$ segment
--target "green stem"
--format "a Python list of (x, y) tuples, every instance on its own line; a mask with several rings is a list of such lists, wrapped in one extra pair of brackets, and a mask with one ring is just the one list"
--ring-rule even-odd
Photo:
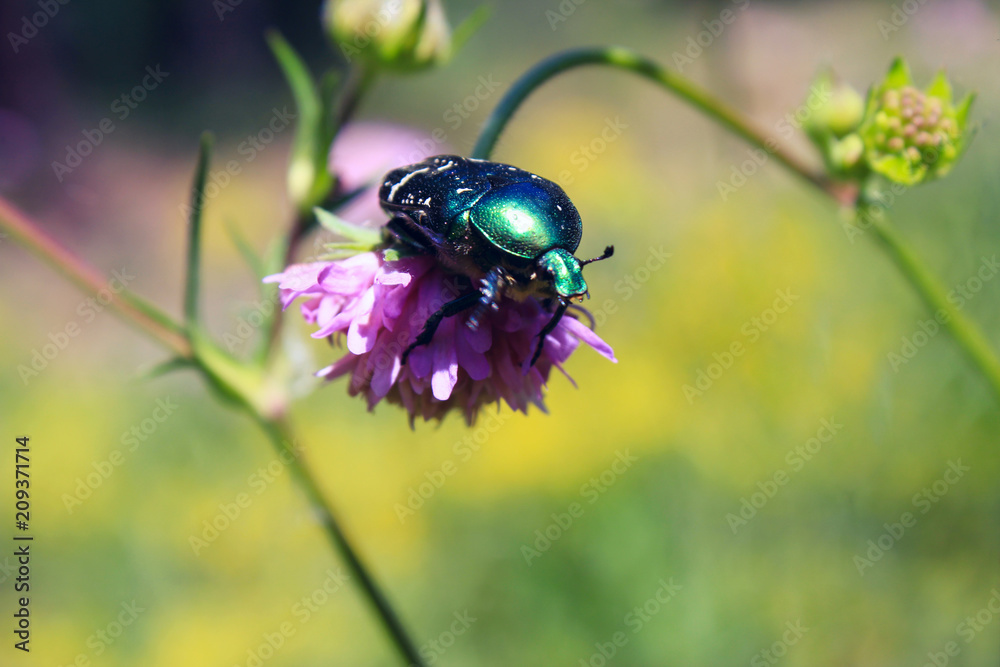
[(204, 190), (208, 174), (210, 156), (213, 140), (210, 134), (206, 133), (201, 136), (197, 166), (190, 197), (190, 211), (188, 223), (187, 255), (185, 277), (184, 310), (186, 327), (190, 328), (197, 325), (199, 320), (200, 272), (201, 244), (201, 227), (204, 203)]
[[(576, 49), (558, 53), (539, 63), (517, 80), (488, 118), (472, 152), (474, 158), (489, 159), (501, 133), (516, 111), (531, 93), (554, 76), (573, 68), (586, 65), (606, 65), (632, 72), (656, 82), (752, 145), (765, 150), (786, 168), (841, 204), (854, 203), (857, 197), (858, 186), (836, 182), (807, 166), (756, 130), (737, 112), (685, 79), (654, 62), (628, 49), (612, 47)], [(946, 316), (945, 325), (1000, 398), (1000, 361), (981, 329), (948, 301), (946, 292), (924, 263), (886, 220), (873, 222), (872, 228), (879, 244), (927, 306), (934, 314), (940, 311)], [(854, 205), (858, 213), (863, 212), (865, 204), (859, 199)]]
[[(198, 357), (190, 342), (182, 333), (181, 327), (151, 305), (125, 291), (113, 295), (109, 305), (115, 313), (157, 342), (174, 351), (180, 358), (194, 360), (194, 366), (210, 384), (237, 403), (263, 430), (275, 448), (292, 470), (331, 542), (344, 559), (352, 575), (357, 581), (400, 653), (412, 666), (423, 667), (424, 662), (391, 605), (347, 538), (316, 478), (300, 451), (294, 449), (291, 431), (283, 416), (266, 416), (245, 388), (238, 386), (213, 370), (213, 366)], [(47, 235), (28, 216), (0, 197), (0, 229), (8, 231), (12, 237), (86, 293), (110, 293), (105, 282), (98, 273)]]
[(719, 123), (733, 133), (767, 152), (788, 169), (831, 196), (839, 196), (835, 184), (823, 174), (816, 171), (779, 147), (775, 139), (767, 137), (751, 126), (740, 114), (681, 76), (670, 71), (653, 61), (625, 48), (615, 47), (596, 47), (569, 50), (554, 55), (540, 62), (519, 78), (503, 97), (486, 122), (472, 151), (472, 158), (488, 159), (494, 149), (499, 136), (518, 108), (533, 91), (550, 79), (568, 70), (585, 65), (604, 65), (626, 70), (652, 80)]
[(127, 322), (133, 325), (157, 342), (183, 358), (189, 358), (192, 354), (190, 344), (183, 332), (183, 328), (155, 306), (124, 288), (116, 293), (108, 287), (108, 282), (94, 269), (61, 245), (23, 212), (0, 196), (0, 228), (9, 232), (13, 239), (55, 270), (85, 293), (110, 298), (110, 307)]
[(358, 583), (399, 653), (407, 662), (408, 667), (423, 667), (425, 663), (391, 604), (349, 541), (301, 450), (295, 447), (291, 431), (284, 418), (270, 419), (264, 418), (248, 404), (245, 408), (265, 432), (281, 458), (288, 464), (306, 495), (314, 511), (320, 518), (324, 532), (346, 563), (352, 577)]
[(981, 329), (948, 299), (947, 292), (914, 251), (890, 223), (868, 210), (866, 204), (859, 204), (859, 213), (869, 213), (864, 217), (872, 222), (870, 228), (881, 247), (895, 264), (933, 315), (947, 327), (969, 358), (984, 376), (999, 399), (1000, 397), (1000, 362)]

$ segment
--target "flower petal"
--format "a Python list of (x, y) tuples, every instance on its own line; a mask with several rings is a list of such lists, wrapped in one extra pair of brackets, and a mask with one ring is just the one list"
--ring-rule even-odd
[(563, 318), (559, 326), (564, 326), (575, 336), (587, 344), (600, 354), (616, 364), (617, 362), (613, 350), (609, 345), (587, 326), (574, 318)]

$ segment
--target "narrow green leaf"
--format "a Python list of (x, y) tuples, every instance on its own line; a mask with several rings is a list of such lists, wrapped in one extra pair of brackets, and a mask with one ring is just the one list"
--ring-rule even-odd
[(141, 375), (142, 379), (152, 379), (157, 378), (178, 370), (194, 368), (198, 365), (192, 360), (179, 357), (175, 357), (160, 363), (155, 366)]
[(207, 179), (213, 139), (210, 133), (206, 133), (201, 136), (198, 160), (191, 195), (189, 209), (187, 259), (184, 302), (185, 323), (189, 330), (198, 323), (198, 305), (200, 281), (201, 225), (203, 216), (204, 198), (204, 190)]
[(326, 229), (353, 242), (371, 247), (377, 245), (381, 240), (381, 234), (378, 230), (358, 226), (344, 220), (333, 213), (317, 207), (314, 212), (320, 225)]
[(258, 255), (237, 225), (232, 221), (227, 219), (225, 223), (227, 234), (255, 277), (259, 280), (263, 279), (267, 274), (265, 268), (263, 259)]
[(944, 101), (949, 105), (952, 101), (952, 89), (950, 83), (947, 78), (945, 71), (943, 69), (938, 71), (934, 78), (928, 87), (926, 93), (931, 96), (936, 97)]
[(324, 248), (331, 251), (349, 250), (360, 251), (367, 251), (372, 249), (372, 244), (353, 242), (341, 242), (339, 243), (332, 243), (324, 244)]
[(289, 85), (297, 108), (298, 118), (287, 175), (287, 185), (290, 197), (297, 207), (307, 206), (317, 179), (317, 173), (313, 148), (320, 142), (323, 120), (323, 103), (306, 64), (290, 44), (276, 31), (270, 31), (267, 35), (267, 41)]
[(901, 88), (905, 86), (912, 85), (912, 77), (908, 65), (902, 57), (896, 57), (892, 63), (886, 78), (883, 84), (884, 88)]
[(493, 8), (488, 4), (483, 4), (478, 7), (457, 26), (452, 34), (452, 43), (451, 48), (452, 56), (458, 52), (472, 36), (476, 32), (485, 24), (492, 14)]
[(967, 122), (969, 113), (971, 106), (975, 99), (976, 95), (975, 93), (969, 93), (955, 108), (956, 121), (960, 132), (964, 132)]

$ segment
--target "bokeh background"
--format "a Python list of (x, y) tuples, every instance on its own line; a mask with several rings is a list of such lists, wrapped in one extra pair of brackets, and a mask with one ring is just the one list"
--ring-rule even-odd
[[(381, 405), (372, 415), (339, 384), (317, 388), (306, 373), (337, 355), (291, 317), (287, 353), (302, 372), (293, 413), (304, 446), (354, 539), (425, 648), (439, 665), (925, 665), (996, 665), (1000, 659), (1000, 619), (987, 605), (999, 589), (1000, 419), (995, 398), (946, 333), (915, 338), (928, 314), (868, 237), (851, 238), (835, 208), (771, 163), (723, 199), (718, 189), (748, 157), (748, 148), (661, 91), (629, 75), (594, 69), (567, 74), (533, 97), (505, 134), (495, 156), (561, 182), (585, 218), (583, 256), (615, 243), (616, 257), (587, 269), (592, 291), (603, 337), (616, 348), (618, 365), (581, 350), (568, 367), (580, 388), (557, 376), (550, 383), (547, 414), (501, 414), (470, 430), (457, 418), (410, 430), (403, 412)], [(5, 490), (11, 487), (14, 436), (30, 434), (33, 454), (33, 639), (28, 657), (11, 648), (12, 558), (2, 556), (3, 665), (395, 665), (397, 658), (352, 583), (323, 585), (340, 568), (300, 493), (253, 424), (217, 404), (193, 375), (141, 379), (163, 353), (107, 312), (84, 316), (84, 297), (6, 238), (0, 241), (0, 345)], [(231, 334), (257, 308), (258, 288), (225, 230), (231, 223), (261, 250), (291, 219), (284, 184), (291, 129), (247, 161), (239, 146), (291, 100), (261, 36), (267, 27), (279, 28), (317, 70), (337, 61), (319, 29), (319, 3), (229, 2), (222, 18), (211, 2), (70, 2), (15, 54), (7, 36), (37, 4), (5, 1), (0, 11), (0, 190), (101, 271), (135, 275), (128, 287), (180, 314), (185, 202), (200, 132), (217, 134), (216, 166), (238, 159), (245, 168), (207, 205), (205, 259), (209, 322), (216, 335)], [(966, 285), (1000, 245), (997, 141), (1000, 10), (980, 1), (804, 3), (531, 2), (495, 2), (493, 17), (449, 66), (417, 75), (381, 79), (358, 118), (443, 131), (450, 151), (469, 152), (486, 113), (518, 75), (542, 57), (569, 46), (611, 43), (635, 48), (669, 65), (728, 6), (737, 16), (683, 71), (740, 108), (789, 149), (810, 156), (801, 134), (786, 138), (781, 120), (805, 101), (814, 73), (828, 64), (861, 90), (882, 76), (893, 55), (906, 55), (920, 81), (945, 66), (960, 93), (976, 89), (977, 138), (952, 176), (898, 197), (891, 216), (949, 286)], [(985, 280), (963, 307), (1000, 346), (1000, 281)], [(51, 164), (109, 115), (117, 127), (61, 182)], [(157, 65), (170, 74), (123, 120), (111, 103)], [(39, 373), (24, 380), (19, 369), (71, 322), (81, 330)], [(191, 543), (242, 492), (253, 501), (197, 555)], [(457, 125), (447, 111), (475, 93), (483, 76), (501, 84)], [(123, 460), (77, 505), (67, 499), (117, 452)], [(591, 160), (582, 153), (611, 121), (622, 128)], [(710, 368), (735, 341), (747, 350), (722, 372)], [(476, 2), (445, 0), (453, 23), (472, 12)], [(563, 530), (553, 522), (576, 501), (585, 511)], [(697, 397), (683, 391), (710, 370), (718, 377)], [(796, 297), (785, 313), (769, 314), (779, 291)], [(638, 459), (620, 474), (607, 472), (621, 452)], [(907, 340), (920, 347), (905, 364), (891, 364)], [(642, 269), (654, 251), (670, 255), (656, 271)], [(415, 492), (427, 496), (412, 513), (400, 514)], [(901, 534), (894, 525), (906, 511), (916, 518)], [(12, 515), (12, 492), (3, 491), (3, 517)], [(604, 659), (617, 632), (625, 643)], [(144, 440), (123, 440), (137, 426)]]

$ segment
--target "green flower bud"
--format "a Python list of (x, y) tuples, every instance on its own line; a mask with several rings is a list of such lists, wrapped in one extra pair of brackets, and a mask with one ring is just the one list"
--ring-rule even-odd
[(323, 12), (324, 25), (349, 62), (362, 61), (374, 66), (398, 70), (415, 70), (439, 64), (447, 60), (451, 52), (451, 31), (440, 0), (326, 0)]
[(864, 153), (864, 143), (860, 136), (855, 133), (848, 135), (842, 139), (832, 141), (829, 146), (829, 164), (836, 173), (847, 176), (855, 172), (857, 168), (861, 163)]
[(821, 92), (825, 98), (812, 112), (805, 123), (805, 129), (814, 139), (830, 135), (839, 139), (856, 130), (862, 121), (865, 108), (864, 99), (853, 87), (834, 77), (830, 71), (824, 71), (814, 81), (812, 90)]
[(865, 159), (870, 169), (893, 181), (906, 185), (913, 185), (946, 175), (954, 165), (967, 143), (966, 130), (968, 111), (975, 96), (969, 94), (957, 105), (953, 104), (951, 87), (943, 72), (939, 72), (926, 90), (921, 91), (914, 86), (908, 67), (902, 59), (895, 59), (885, 80), (870, 91), (864, 120), (859, 131), (865, 147)]

